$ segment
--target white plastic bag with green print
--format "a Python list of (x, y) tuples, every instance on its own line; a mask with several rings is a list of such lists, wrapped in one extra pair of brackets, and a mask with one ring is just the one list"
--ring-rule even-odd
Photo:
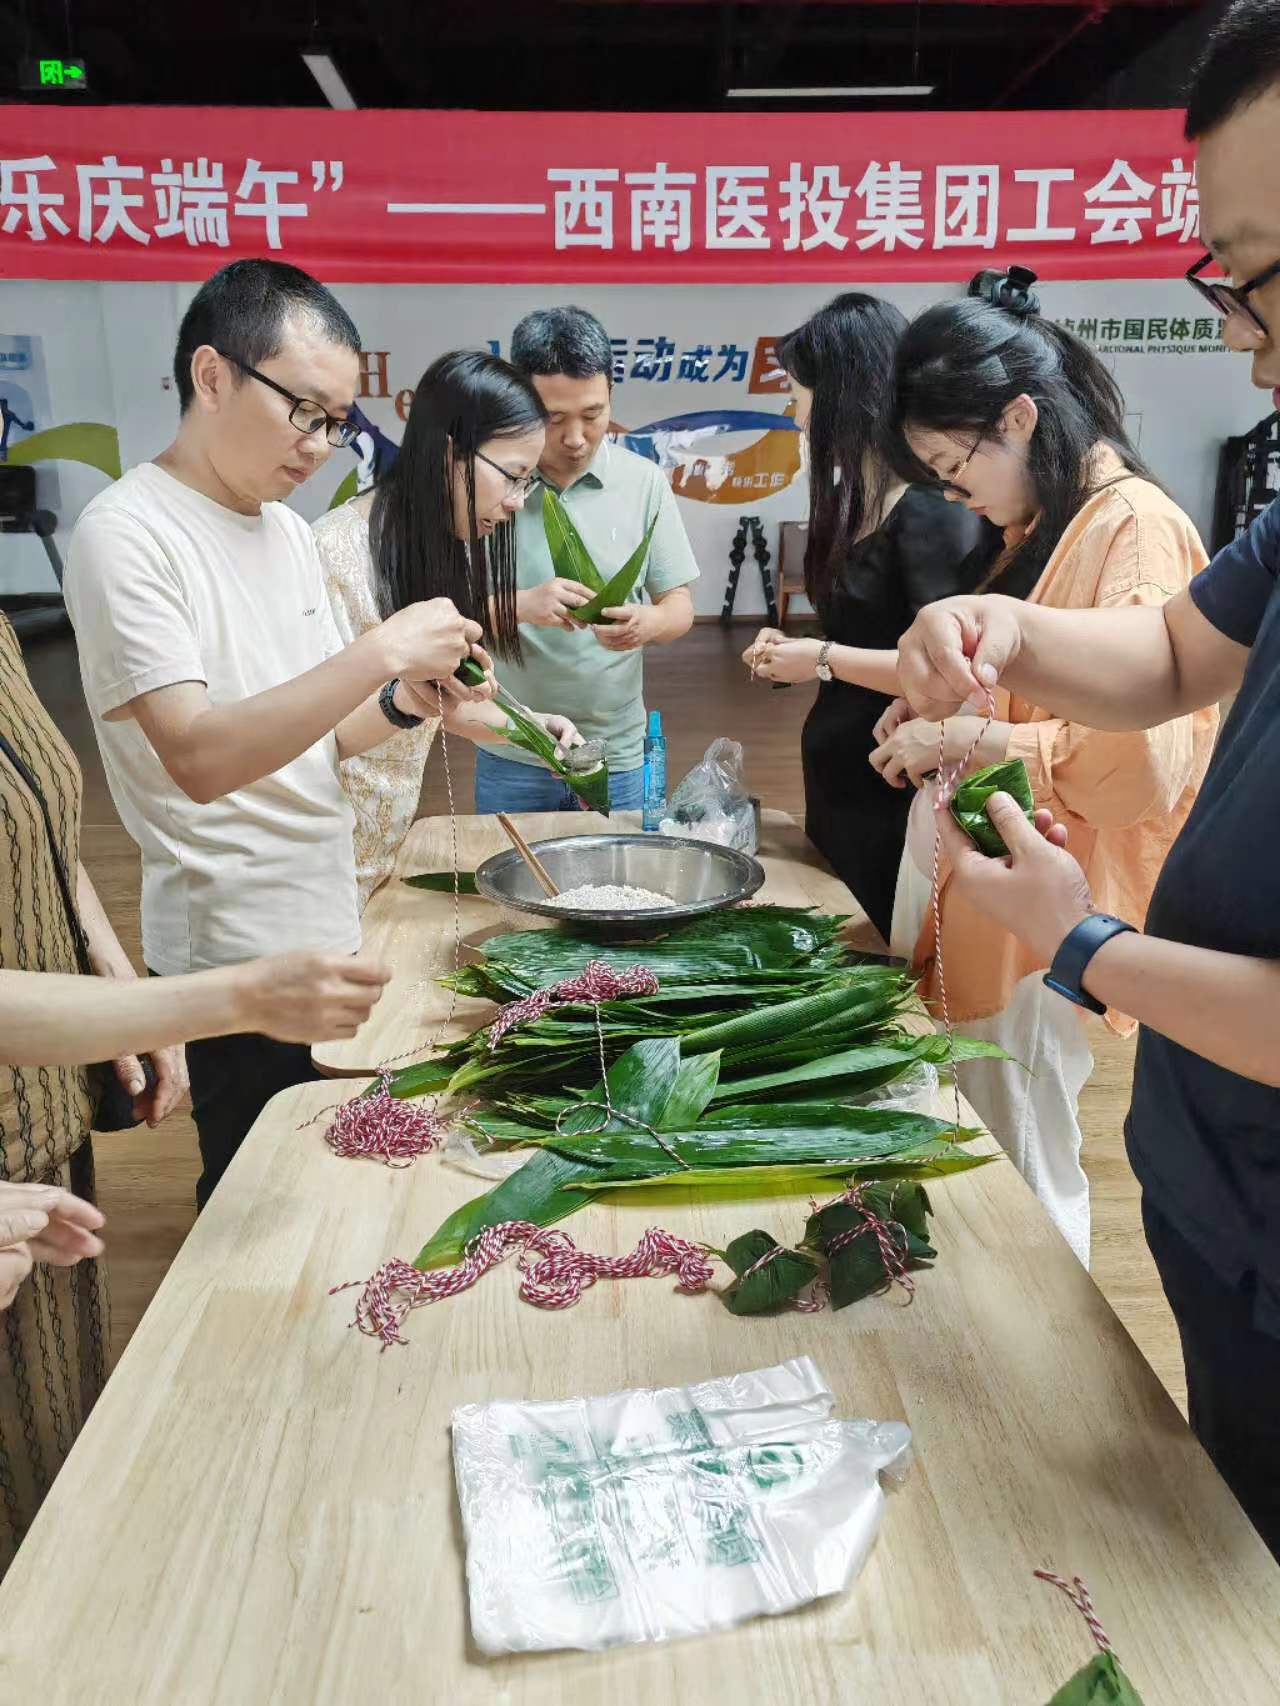
[(810, 1357), (801, 1357), (775, 1367), (675, 1388), (626, 1391), (596, 1398), (524, 1403), (500, 1401), (460, 1408), (453, 1415), (454, 1467), (463, 1521), (473, 1639), (484, 1653), (570, 1648), (597, 1649), (623, 1642), (662, 1640), (723, 1628), (758, 1615), (782, 1613), (850, 1586), (863, 1564), (880, 1525), (884, 1502), (880, 1474), (901, 1478), (910, 1463), (910, 1433), (904, 1423), (833, 1420), (833, 1399)]

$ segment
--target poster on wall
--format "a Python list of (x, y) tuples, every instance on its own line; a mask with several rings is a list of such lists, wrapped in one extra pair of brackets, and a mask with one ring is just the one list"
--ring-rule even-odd
[[(0, 332), (0, 465), (28, 463), (34, 459), (33, 451), (41, 448), (39, 441), (33, 446), (31, 442), (53, 425), (41, 337), (23, 333)], [(41, 507), (56, 509), (60, 499), (56, 466), (40, 466), (38, 480), (38, 501)]]

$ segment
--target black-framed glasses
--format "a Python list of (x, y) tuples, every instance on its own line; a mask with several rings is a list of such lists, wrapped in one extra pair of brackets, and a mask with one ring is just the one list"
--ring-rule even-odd
[(1216, 258), (1207, 251), (1202, 258), (1185, 273), (1186, 281), (1226, 319), (1241, 313), (1263, 336), (1269, 336), (1269, 329), (1264, 320), (1246, 298), (1280, 274), (1280, 258), (1238, 287), (1218, 280), (1208, 280), (1199, 276)]
[(510, 496), (527, 497), (538, 479), (537, 469), (524, 476), (514, 474), (477, 450), (474, 454), (476, 458), (502, 475), (508, 483)]
[(323, 428), (327, 443), (336, 448), (347, 448), (354, 442), (360, 430), (354, 422), (329, 414), (319, 403), (298, 396), (273, 379), (238, 358), (223, 351), (216, 352), (241, 371), (274, 391), (290, 403), (289, 422), (300, 433), (311, 435)]

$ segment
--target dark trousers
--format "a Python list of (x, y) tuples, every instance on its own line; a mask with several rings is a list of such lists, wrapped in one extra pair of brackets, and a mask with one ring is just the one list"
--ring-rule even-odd
[(245, 1033), (193, 1042), (186, 1047), (194, 1118), (197, 1129), (203, 1170), (197, 1184), (197, 1207), (201, 1210), (266, 1103), (281, 1090), (321, 1077), (312, 1066), (308, 1045), (283, 1043), (259, 1034)]
[(1280, 1556), (1280, 1341), (1253, 1326), (1253, 1282), (1234, 1288), (1225, 1284), (1195, 1251), (1144, 1199), (1143, 1216), (1146, 1236), (1179, 1331), (1188, 1385), (1190, 1426), (1274, 1556)]

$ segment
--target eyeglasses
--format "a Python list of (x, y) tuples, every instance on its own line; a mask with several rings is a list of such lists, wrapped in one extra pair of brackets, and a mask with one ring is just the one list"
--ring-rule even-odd
[(526, 497), (532, 489), (538, 478), (537, 470), (523, 476), (514, 474), (477, 450), (474, 457), (504, 476), (509, 486), (509, 496)]
[(1269, 328), (1257, 311), (1247, 300), (1248, 296), (1280, 274), (1280, 258), (1239, 287), (1215, 280), (1206, 280), (1198, 275), (1215, 260), (1211, 253), (1207, 253), (1185, 273), (1186, 281), (1226, 319), (1241, 313), (1252, 326), (1265, 336), (1269, 335)]
[(360, 430), (355, 423), (328, 413), (316, 402), (298, 396), (268, 376), (236, 357), (221, 351), (216, 352), (241, 371), (277, 393), (290, 403), (289, 422), (296, 430), (309, 436), (323, 428), (328, 443), (335, 448), (348, 448), (358, 436)]
[(950, 491), (963, 498), (971, 497), (969, 490), (956, 482), (966, 468), (987, 435), (989, 429), (984, 428), (964, 458), (949, 478), (938, 478), (937, 485), (945, 492)]

